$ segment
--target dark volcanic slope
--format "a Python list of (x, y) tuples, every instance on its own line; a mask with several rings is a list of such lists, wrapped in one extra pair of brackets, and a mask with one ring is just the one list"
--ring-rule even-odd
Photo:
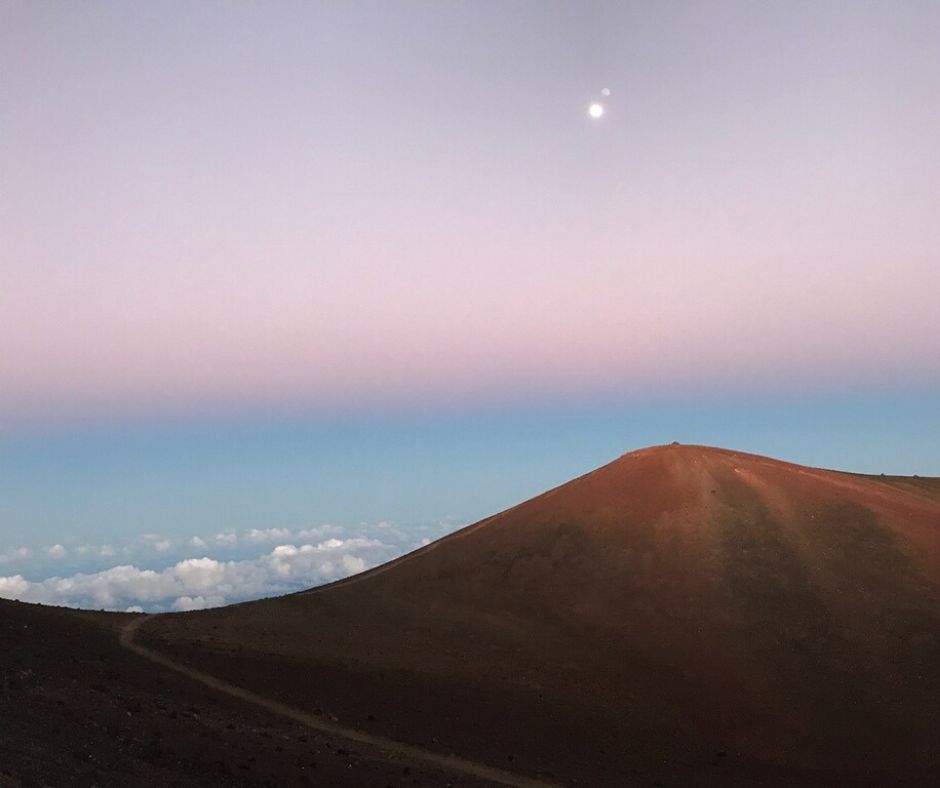
[(348, 724), (368, 726), (383, 735), (452, 750), (505, 767), (585, 784), (703, 784), (764, 783), (883, 784), (926, 778), (940, 765), (940, 490), (937, 480), (863, 476), (813, 469), (729, 451), (678, 445), (641, 450), (378, 570), (310, 593), (196, 614), (160, 617), (147, 623), (142, 639), (184, 661), (302, 707), (322, 706)]
[[(433, 788), (453, 783), (452, 775), (340, 738), (328, 736), (229, 698), (169, 670), (164, 670), (118, 646), (117, 628), (133, 617), (120, 614), (97, 614), (0, 600), (0, 788), (377, 788), (418, 785)], [(466, 778), (458, 782), (464, 788), (491, 784)]]

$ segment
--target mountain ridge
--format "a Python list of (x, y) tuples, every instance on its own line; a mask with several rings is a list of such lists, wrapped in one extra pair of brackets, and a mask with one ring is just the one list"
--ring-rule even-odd
[(657, 444), (623, 453), (613, 460), (605, 464), (474, 523), (469, 524), (440, 539), (418, 548), (382, 564), (351, 576), (296, 592), (292, 596), (319, 593), (325, 590), (350, 584), (384, 572), (395, 566), (413, 559), (435, 548), (440, 542), (453, 539), (489, 524), (532, 502), (549, 497), (561, 490), (599, 472), (616, 466), (623, 461), (646, 456), (658, 452), (675, 450), (754, 461), (791, 468), (801, 472), (811, 471), (826, 474), (836, 474), (878, 481), (899, 490), (917, 496), (935, 496), (940, 498), (940, 477), (907, 476), (863, 473), (812, 466), (807, 466), (762, 455), (699, 444), (687, 444), (673, 442), (669, 444)]

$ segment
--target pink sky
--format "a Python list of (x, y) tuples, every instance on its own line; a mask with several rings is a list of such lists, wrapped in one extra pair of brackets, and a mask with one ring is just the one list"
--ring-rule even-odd
[[(651, 397), (664, 393), (940, 379), (940, 48), (940, 10), (936, 5), (784, 4), (772, 10), (747, 4), (618, 6), (539, 3), (515, 7), (417, 4), (189, 8), (170, 18), (134, 4), (77, 8), (12, 3), (0, 11), (0, 172), (0, 419), (119, 409), (292, 406), (331, 408), (625, 393)], [(603, 120), (590, 121), (584, 110), (604, 86), (613, 91)]]

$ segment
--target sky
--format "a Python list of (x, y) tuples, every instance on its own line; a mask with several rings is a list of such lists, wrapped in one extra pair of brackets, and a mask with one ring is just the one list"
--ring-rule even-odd
[(0, 595), (108, 608), (185, 609), (303, 587), (368, 567), (648, 443), (701, 442), (850, 470), (940, 475), (940, 145), (940, 6), (933, 2), (592, 2), (108, 3), (7, 2), (0, 14)]

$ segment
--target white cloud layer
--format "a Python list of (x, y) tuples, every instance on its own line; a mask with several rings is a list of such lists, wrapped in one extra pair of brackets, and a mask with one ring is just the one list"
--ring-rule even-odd
[(19, 547), (0, 552), (0, 564), (9, 563), (25, 560), (31, 556), (31, 551), (25, 547)]
[(331, 538), (317, 544), (282, 544), (254, 560), (222, 561), (207, 557), (185, 559), (161, 571), (142, 569), (132, 565), (120, 565), (98, 572), (30, 581), (20, 575), (0, 576), (0, 597), (32, 602), (88, 608), (165, 610), (190, 610), (221, 605), (232, 602), (284, 593), (336, 580), (387, 560), (402, 552), (399, 548), (371, 538), (356, 537), (347, 539)]
[[(388, 560), (455, 530), (462, 523), (453, 517), (434, 522), (400, 525), (384, 521), (347, 526), (324, 524), (295, 530), (279, 527), (223, 531), (190, 536), (147, 533), (121, 544), (59, 544), (0, 548), (0, 564), (10, 575), (0, 575), (0, 597), (74, 607), (153, 612), (198, 609), (299, 590), (348, 576)], [(49, 570), (51, 560), (61, 567), (58, 576), (41, 579)]]
[(283, 528), (271, 528), (262, 530), (256, 529), (250, 529), (244, 533), (243, 538), (247, 541), (253, 543), (273, 543), (291, 538), (292, 533), (289, 529)]
[(115, 548), (107, 544), (102, 545), (80, 545), (74, 549), (79, 556), (113, 557), (117, 554)]
[(143, 541), (158, 552), (167, 552), (173, 545), (173, 541), (158, 534), (145, 534), (143, 537)]

